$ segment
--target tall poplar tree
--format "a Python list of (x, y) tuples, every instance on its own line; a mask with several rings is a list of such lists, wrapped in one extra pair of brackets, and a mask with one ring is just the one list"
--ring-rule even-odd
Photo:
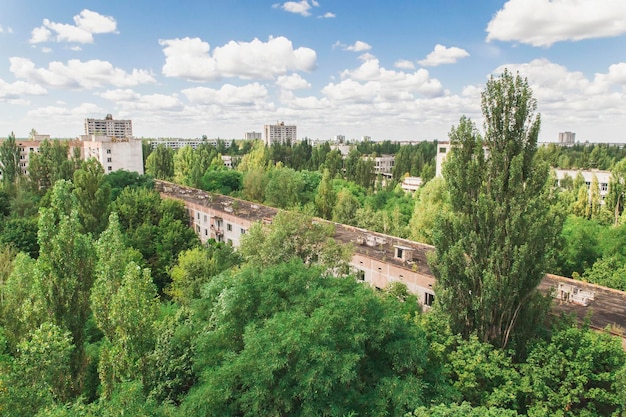
[(12, 132), (0, 145), (0, 172), (2, 175), (2, 181), (5, 186), (16, 182), (19, 177), (20, 173), (19, 160), (20, 162), (20, 149), (16, 142), (15, 134)]
[(436, 298), (440, 307), (448, 318), (452, 329), (466, 338), (475, 332), (481, 340), (505, 348), (516, 334), (520, 340), (529, 336), (546, 307), (546, 303), (540, 303), (537, 287), (544, 275), (548, 253), (559, 233), (563, 220), (550, 206), (551, 192), (548, 166), (534, 159), (541, 118), (535, 113), (536, 103), (527, 81), (506, 71), (500, 77), (490, 79), (482, 95), (482, 108), (484, 119), (484, 139), (480, 135), (472, 122), (464, 116), (450, 134), (452, 150), (444, 167), (444, 175), (450, 191), (451, 211), (443, 214), (432, 237), (436, 250), (431, 265), (438, 280)]

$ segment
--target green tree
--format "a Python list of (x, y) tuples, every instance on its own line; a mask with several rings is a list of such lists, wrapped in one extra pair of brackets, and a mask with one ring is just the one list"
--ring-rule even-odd
[(343, 167), (343, 162), (342, 155), (340, 151), (335, 149), (327, 153), (324, 162), (324, 168), (328, 170), (330, 174), (331, 178), (334, 178), (338, 175), (343, 177), (342, 169)]
[(415, 241), (429, 244), (433, 244), (433, 232), (435, 228), (436, 220), (439, 216), (448, 211), (450, 206), (448, 190), (444, 178), (436, 178), (423, 185), (416, 193), (414, 211), (409, 223), (409, 235), (411, 239)]
[(334, 240), (334, 228), (333, 224), (315, 221), (308, 215), (297, 212), (279, 212), (273, 219), (271, 225), (264, 225), (259, 222), (255, 223), (242, 238), (239, 252), (246, 262), (256, 265), (272, 265), (298, 258), (311, 265), (320, 264), (330, 268), (335, 268), (339, 271), (345, 268), (351, 256), (352, 248), (342, 246)]
[(39, 147), (39, 151), (35, 153), (31, 152), (29, 159), (28, 173), (32, 187), (35, 191), (43, 194), (54, 185), (56, 181), (62, 179), (67, 180), (71, 180), (76, 167), (75, 161), (69, 160), (70, 152), (69, 145), (66, 141), (45, 139)]
[(360, 207), (358, 199), (346, 188), (342, 188), (337, 195), (337, 202), (332, 212), (332, 220), (339, 223), (351, 225), (356, 225), (356, 217), (357, 211)]
[(16, 142), (15, 134), (12, 131), (11, 134), (4, 140), (0, 144), (0, 172), (2, 175), (2, 182), (5, 187), (16, 183), (20, 176), (21, 172), (19, 164), (20, 162), (20, 149)]
[(109, 317), (114, 334), (114, 339), (108, 339), (102, 348), (99, 371), (104, 390), (104, 396), (109, 398), (118, 382), (139, 379), (144, 385), (149, 375), (149, 355), (154, 348), (156, 337), (156, 322), (159, 309), (159, 301), (157, 297), (157, 289), (153, 282), (148, 269), (143, 269), (131, 261), (126, 268), (119, 289), (111, 296)]
[(506, 347), (515, 336), (530, 331), (537, 325), (533, 322), (525, 322), (519, 318), (532, 316), (541, 321), (534, 301), (537, 296), (537, 287), (545, 273), (548, 251), (553, 245), (562, 223), (560, 217), (552, 210), (547, 165), (538, 163), (533, 159), (536, 149), (540, 123), (539, 115), (535, 115), (536, 104), (527, 81), (506, 71), (498, 79), (491, 77), (482, 95), (485, 139), (481, 138), (472, 123), (464, 116), (450, 134), (452, 150), (444, 169), (444, 177), (449, 188), (451, 209), (438, 223), (432, 239), (436, 249), (431, 265), (438, 282), (435, 296), (439, 306), (447, 315), (452, 329), (466, 338), (475, 332), (480, 341), (489, 342), (498, 347)]
[(146, 164), (146, 173), (157, 179), (168, 180), (172, 179), (174, 175), (174, 158), (173, 151), (162, 144), (159, 144), (153, 152), (147, 157)]
[(192, 169), (194, 165), (194, 150), (189, 144), (176, 151), (173, 157), (174, 174), (173, 181), (182, 185), (192, 186)]
[(331, 218), (337, 197), (332, 184), (332, 178), (328, 169), (325, 169), (315, 198), (315, 202), (317, 210), (321, 217), (328, 220)]
[(201, 374), (200, 381), (185, 399), (181, 407), (183, 414), (200, 415), (383, 415), (400, 416), (422, 403), (427, 349), (424, 331), (411, 320), (417, 308), (415, 303), (402, 303), (391, 297), (378, 295), (353, 279), (328, 279), (321, 269), (305, 267), (301, 261), (295, 260), (290, 263), (267, 268), (249, 267), (235, 273), (217, 277), (206, 288), (204, 302), (197, 304), (197, 317), (212, 317), (210, 327), (198, 335), (195, 363)]
[(73, 193), (76, 198), (78, 214), (82, 224), (84, 232), (93, 234), (95, 236), (99, 235), (107, 226), (109, 212), (110, 196), (110, 185), (104, 181), (104, 169), (97, 160), (91, 158), (81, 164), (81, 168), (74, 172), (74, 186)]
[(71, 183), (61, 180), (54, 185), (51, 198), (51, 207), (40, 209), (38, 238), (40, 249), (40, 255), (36, 262), (35, 273), (43, 294), (46, 310), (52, 323), (70, 331), (75, 349), (72, 364), (72, 375), (76, 385), (74, 389), (80, 390), (86, 364), (84, 360), (85, 325), (90, 314), (89, 296), (94, 279), (95, 252), (91, 238), (79, 232), (80, 228), (75, 199), (70, 190)]
[(274, 207), (286, 209), (296, 206), (301, 200), (301, 194), (304, 188), (304, 182), (300, 174), (296, 171), (290, 168), (283, 168), (279, 167), (273, 169), (268, 172), (268, 181), (265, 190), (265, 203)]
[(234, 252), (231, 246), (220, 243), (216, 243), (211, 245), (189, 249), (180, 253), (178, 257), (178, 263), (170, 269), (171, 283), (165, 292), (171, 297), (173, 301), (183, 305), (188, 305), (195, 299), (200, 298), (200, 291), (203, 285), (216, 275), (240, 262), (238, 253)]

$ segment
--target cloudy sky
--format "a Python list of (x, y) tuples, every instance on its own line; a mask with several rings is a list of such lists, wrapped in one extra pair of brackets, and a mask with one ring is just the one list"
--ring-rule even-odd
[(528, 78), (534, 92), (542, 118), (541, 141), (557, 141), (559, 131), (575, 131), (579, 141), (604, 142), (626, 142), (626, 0), (358, 0), (306, 0), (282, 2), (259, 0), (189, 0), (177, 1), (145, 0), (121, 1), (2, 0), (0, 6), (0, 138), (12, 131), (24, 138), (33, 129), (53, 137), (74, 137), (83, 133), (83, 118), (101, 118), (111, 112), (116, 119), (132, 119), (136, 137), (239, 138), (247, 131), (261, 131), (263, 125), (281, 121), (298, 126), (298, 137), (327, 139), (340, 134), (352, 139), (370, 135), (374, 140), (444, 140), (463, 114), (480, 124), (480, 93), (489, 76), (501, 74), (505, 67)]

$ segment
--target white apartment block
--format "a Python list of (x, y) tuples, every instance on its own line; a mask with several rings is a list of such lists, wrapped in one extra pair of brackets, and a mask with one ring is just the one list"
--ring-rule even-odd
[(122, 139), (115, 137), (88, 135), (84, 135), (79, 138), (79, 146), (81, 146), (81, 154), (83, 159), (96, 158), (104, 168), (105, 173), (116, 171), (121, 169), (142, 174), (144, 174), (143, 165), (143, 152), (141, 140), (126, 138)]
[[(218, 143), (218, 139), (193, 139), (171, 138), (157, 138), (149, 142), (152, 150), (154, 150), (158, 145), (163, 145), (167, 148), (171, 149), (176, 150), (180, 149), (186, 146), (190, 146), (194, 151), (200, 145), (204, 143), (212, 146), (217, 147)], [(223, 141), (225, 148), (229, 148), (232, 141), (225, 140)]]
[[(375, 165), (374, 166), (375, 172), (378, 174), (391, 174), (395, 163), (395, 155), (382, 155), (374, 158)], [(368, 158), (367, 156), (363, 158)]]
[(557, 169), (553, 169), (556, 175), (558, 185), (561, 186), (562, 182), (565, 177), (569, 177), (573, 180), (575, 180), (579, 173), (584, 179), (586, 185), (589, 191), (594, 180), (594, 176), (598, 180), (600, 197), (603, 201), (608, 193), (611, 175), (611, 171), (593, 170), (565, 169)]
[(261, 140), (263, 135), (262, 132), (256, 132), (252, 131), (254, 132), (246, 132), (244, 136), (244, 139), (247, 140)]
[(106, 136), (118, 138), (133, 138), (132, 127), (132, 120), (114, 120), (111, 114), (107, 114), (104, 119), (92, 119), (88, 118), (84, 120), (85, 135), (89, 135)]
[(270, 146), (275, 143), (284, 144), (288, 142), (294, 143), (297, 139), (297, 127), (294, 125), (287, 125), (283, 122), (278, 122), (274, 125), (264, 125), (264, 141), (266, 146)]
[(560, 132), (559, 135), (559, 144), (568, 145), (573, 145), (575, 142), (575, 138), (576, 134), (573, 132)]

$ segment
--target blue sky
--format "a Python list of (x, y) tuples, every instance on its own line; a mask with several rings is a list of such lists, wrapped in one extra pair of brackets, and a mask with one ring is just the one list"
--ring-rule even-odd
[(3, 0), (0, 5), (0, 137), (14, 131), (18, 137), (26, 137), (31, 129), (56, 137), (75, 137), (83, 133), (83, 119), (113, 114), (116, 119), (132, 119), (136, 137), (241, 138), (246, 131), (262, 131), (263, 125), (281, 121), (298, 126), (298, 136), (325, 139), (344, 134), (348, 139), (370, 136), (375, 140), (444, 140), (462, 115), (470, 116), (481, 128), (480, 95), (488, 76), (501, 74), (505, 67), (528, 78), (534, 92), (542, 118), (541, 141), (557, 141), (559, 131), (575, 131), (579, 141), (604, 142), (626, 142), (626, 0), (397, 0), (393, 1), (305, 0), (282, 2), (258, 0), (109, 1)]

